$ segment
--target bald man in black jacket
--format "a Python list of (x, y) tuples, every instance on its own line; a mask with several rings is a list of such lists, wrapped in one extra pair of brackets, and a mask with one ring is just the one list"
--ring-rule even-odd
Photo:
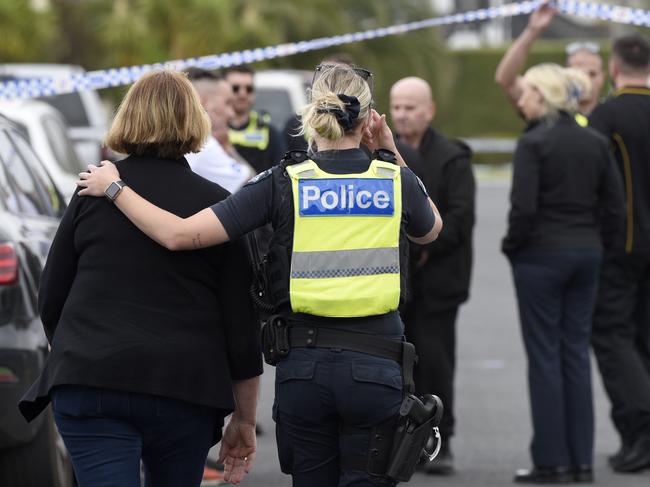
[(445, 439), (439, 457), (424, 468), (428, 473), (449, 474), (453, 472), (453, 459), (448, 441), (454, 433), (454, 382), (456, 338), (455, 323), (459, 306), (468, 299), (472, 261), (472, 230), (474, 223), (475, 182), (471, 166), (471, 150), (462, 142), (448, 139), (430, 126), (436, 111), (429, 85), (422, 79), (411, 77), (399, 81), (391, 88), (391, 114), (395, 129), (401, 141), (418, 151), (419, 161), (408, 165), (422, 181), (429, 195), (439, 208), (444, 220), (444, 226), (437, 240), (425, 247), (412, 244), (410, 278), (410, 298), (402, 310), (407, 339), (415, 344), (419, 359), (415, 374), (416, 390), (421, 393), (435, 393), (443, 400), (445, 411), (439, 430)]

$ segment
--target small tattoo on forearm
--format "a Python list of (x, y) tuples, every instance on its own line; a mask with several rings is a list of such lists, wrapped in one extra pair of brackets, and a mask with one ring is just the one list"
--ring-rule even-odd
[(195, 238), (193, 238), (193, 245), (195, 249), (198, 249), (203, 247), (200, 236), (200, 232), (199, 234), (198, 232)]

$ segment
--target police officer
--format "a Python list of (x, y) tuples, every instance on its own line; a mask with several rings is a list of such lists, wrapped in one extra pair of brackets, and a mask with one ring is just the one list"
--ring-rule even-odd
[(265, 113), (260, 113), (252, 109), (255, 99), (254, 70), (247, 66), (235, 66), (224, 70), (224, 77), (231, 85), (234, 96), (233, 108), (235, 113), (230, 123), (229, 138), (230, 142), (241, 156), (259, 173), (268, 169), (279, 161), (284, 151), (284, 141), (279, 133), (271, 124), (270, 116)]
[[(402, 348), (404, 329), (397, 310), (402, 295), (407, 257), (407, 239), (422, 244), (434, 241), (443, 226), (440, 215), (416, 176), (403, 164), (384, 117), (371, 110), (372, 95), (367, 80), (369, 71), (343, 66), (334, 66), (317, 70), (312, 88), (312, 99), (303, 116), (303, 128), (320, 149), (308, 159), (305, 152), (297, 154), (255, 178), (225, 203), (216, 205), (184, 219), (153, 206), (126, 185), (113, 199), (117, 207), (147, 235), (171, 250), (205, 247), (234, 239), (270, 221), (274, 228), (269, 259), (272, 293), (280, 318), (289, 325), (290, 352), (277, 366), (274, 412), (281, 469), (292, 475), (295, 486), (379, 486), (381, 480), (365, 471), (374, 458), (385, 454), (381, 447), (382, 435), (370, 433), (395, 417), (404, 396), (403, 385), (409, 380), (410, 370), (402, 369), (391, 351)], [(81, 174), (81, 195), (100, 196), (120, 176), (111, 163)], [(241, 448), (226, 461), (227, 472), (248, 470), (255, 446), (242, 439)], [(363, 140), (378, 156), (372, 161), (359, 147)]]

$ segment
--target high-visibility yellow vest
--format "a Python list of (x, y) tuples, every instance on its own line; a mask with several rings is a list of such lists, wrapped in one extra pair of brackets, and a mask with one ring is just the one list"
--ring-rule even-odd
[(400, 275), (399, 246), (402, 205), (400, 168), (395, 164), (374, 160), (366, 172), (354, 174), (331, 174), (321, 170), (315, 162), (309, 161), (286, 167), (291, 179), (295, 218), (289, 286), (292, 311), (327, 317), (359, 317), (383, 314), (398, 309), (400, 297)]
[(583, 127), (587, 127), (589, 125), (589, 121), (587, 117), (584, 115), (580, 113), (575, 113), (574, 117), (577, 124)]
[(270, 117), (263, 115), (260, 124), (258, 121), (260, 117), (257, 112), (251, 111), (249, 115), (249, 123), (245, 128), (238, 130), (230, 128), (228, 133), (229, 137), (229, 142), (234, 145), (253, 148), (264, 151), (269, 145), (269, 129)]

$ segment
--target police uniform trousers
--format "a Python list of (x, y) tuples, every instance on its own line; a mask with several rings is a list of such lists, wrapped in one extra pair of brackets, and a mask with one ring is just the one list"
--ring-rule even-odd
[(612, 419), (625, 445), (631, 445), (642, 437), (650, 438), (650, 255), (626, 254), (620, 251), (606, 254), (601, 271), (599, 293), (594, 315), (592, 343), (604, 384), (612, 405)]
[(348, 470), (341, 466), (342, 460), (353, 457), (367, 457), (371, 428), (396, 415), (403, 399), (403, 384), (401, 368), (398, 362), (361, 353), (321, 348), (293, 348), (286, 359), (282, 360), (276, 367), (276, 391), (273, 415), (276, 425), (276, 433), (280, 465), (283, 472), (292, 475), (294, 487), (356, 487), (386, 485), (362, 471)]
[(528, 381), (533, 427), (533, 437), (530, 448), (534, 465), (538, 467), (567, 467), (590, 466), (593, 460), (594, 424), (589, 341), (602, 252), (597, 249), (523, 249), (510, 258), (518, 302), (522, 336), (528, 360)]
[(414, 380), (417, 394), (434, 394), (440, 397), (444, 406), (444, 413), (439, 428), (443, 439), (449, 439), (454, 433), (455, 424), (454, 405), (454, 377), (456, 365), (456, 321), (458, 310), (458, 305), (439, 311), (432, 311), (423, 306), (419, 306), (417, 302), (412, 302), (402, 308), (401, 313), (405, 326), (406, 340), (414, 344), (418, 358), (414, 371)]

